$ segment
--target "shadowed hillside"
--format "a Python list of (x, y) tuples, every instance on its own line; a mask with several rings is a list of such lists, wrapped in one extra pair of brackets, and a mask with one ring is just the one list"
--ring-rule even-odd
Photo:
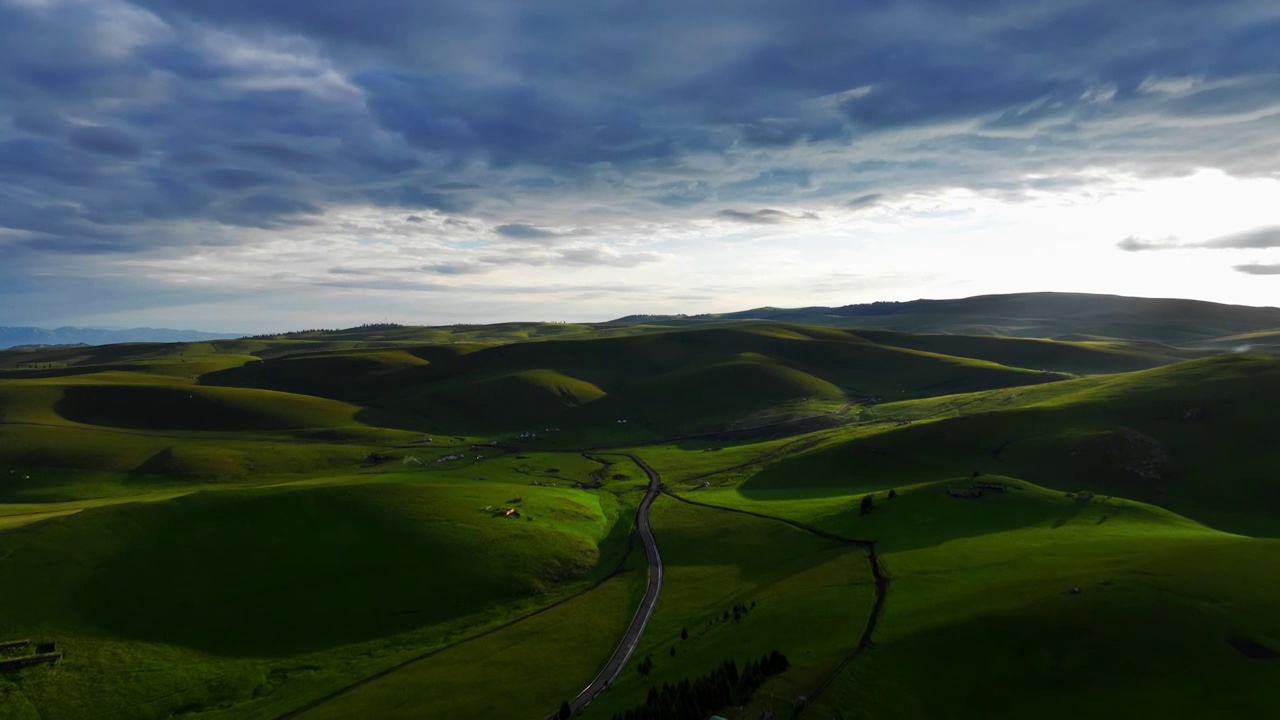
[[(881, 344), (849, 331), (775, 324), (755, 324), (730, 328), (715, 328), (598, 339), (482, 345), (448, 345), (385, 351), (345, 351), (268, 359), (203, 376), (203, 383), (264, 388), (324, 396), (386, 410), (419, 421), (427, 428), (455, 428), (465, 432), (515, 431), (549, 423), (584, 428), (625, 419), (658, 434), (722, 424), (799, 404), (825, 403), (829, 412), (847, 401), (915, 397), (1041, 383), (1064, 377), (1034, 369)], [(1056, 353), (1068, 366), (1086, 356), (1095, 366), (1149, 364), (1150, 360), (1107, 349), (1059, 343), (1029, 359), (1041, 361)], [(1019, 359), (1018, 347), (999, 354), (1009, 361)]]
[(961, 299), (882, 302), (838, 307), (762, 308), (732, 313), (676, 318), (668, 316), (642, 316), (623, 318), (616, 322), (712, 322), (752, 319), (857, 328), (873, 328), (910, 332), (1050, 338), (1069, 340), (1108, 339), (1144, 340), (1177, 345), (1191, 344), (1229, 335), (1280, 329), (1280, 308), (1240, 306), (1181, 299), (1158, 299), (1071, 293), (1027, 293), (979, 296)]

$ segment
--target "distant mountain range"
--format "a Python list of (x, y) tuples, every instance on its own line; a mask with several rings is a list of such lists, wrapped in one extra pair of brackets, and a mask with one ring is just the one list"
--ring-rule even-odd
[(236, 338), (242, 334), (210, 333), (192, 330), (179, 330), (163, 328), (136, 328), (119, 330), (67, 327), (52, 329), (32, 327), (0, 327), (0, 349), (24, 346), (77, 345), (97, 345), (133, 342), (186, 342)]
[[(1259, 332), (1280, 330), (1280, 308), (1232, 305), (1185, 299), (1162, 299), (1090, 294), (1046, 292), (981, 296), (942, 300), (925, 299), (901, 302), (879, 302), (832, 307), (775, 308), (765, 307), (730, 313), (695, 315), (632, 315), (612, 321), (619, 324), (677, 323), (691, 325), (709, 321), (756, 320), (914, 332), (1049, 338), (1061, 340), (1097, 340), (1116, 339), (1145, 340), (1173, 344), (1201, 344)], [(1250, 339), (1240, 338), (1242, 346)]]
[[(760, 321), (912, 333), (1043, 338), (1066, 341), (1144, 341), (1206, 351), (1280, 351), (1280, 308), (1233, 305), (1193, 300), (1148, 298), (1091, 294), (1043, 292), (937, 299), (793, 308), (764, 307), (735, 312), (691, 315), (631, 315), (603, 323), (570, 325), (562, 323), (508, 323), (427, 327), (390, 325), (372, 325), (341, 331), (306, 331), (301, 335), (314, 334), (355, 342), (413, 342), (428, 344), (465, 341), (507, 343), (554, 337), (604, 337)], [(238, 338), (244, 335), (158, 328), (115, 330), (67, 327), (49, 329), (30, 327), (0, 327), (0, 349), (24, 346), (93, 345), (138, 342), (193, 342)]]

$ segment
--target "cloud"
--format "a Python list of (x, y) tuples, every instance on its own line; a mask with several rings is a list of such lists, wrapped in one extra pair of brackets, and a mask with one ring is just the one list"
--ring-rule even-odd
[(1263, 249), (1280, 247), (1280, 226), (1271, 226), (1252, 229), (1215, 238), (1196, 245), (1195, 247), (1233, 249)]
[[(285, 221), (301, 215), (316, 215), (324, 213), (321, 208), (303, 199), (288, 197), (267, 193), (256, 193), (237, 200), (230, 207), (231, 211), (224, 220), (229, 224), (245, 224), (257, 226), (269, 226), (275, 221)], [(260, 222), (251, 222), (256, 218)]]
[(1172, 237), (1156, 240), (1147, 240), (1134, 236), (1129, 236), (1117, 243), (1117, 247), (1123, 250), (1132, 252), (1154, 250), (1185, 249), (1264, 249), (1280, 247), (1280, 226), (1266, 226), (1221, 236), (1200, 242), (1184, 242)]
[(204, 172), (203, 177), (208, 184), (220, 190), (238, 191), (272, 184), (274, 177), (268, 173), (248, 169), (236, 168), (216, 168)]
[(547, 240), (561, 237), (560, 233), (522, 223), (502, 224), (494, 228), (494, 232), (503, 237), (521, 240)]
[(561, 250), (558, 257), (565, 263), (576, 265), (607, 266), (625, 268), (630, 268), (647, 263), (661, 262), (664, 258), (661, 254), (653, 252), (623, 253), (604, 246), (598, 245)]
[(1129, 252), (1135, 252), (1172, 249), (1187, 247), (1175, 238), (1171, 237), (1153, 240), (1144, 239), (1136, 236), (1128, 236), (1117, 243), (1117, 247), (1122, 250)]
[(489, 272), (493, 269), (478, 263), (456, 262), (452, 263), (444, 263), (424, 266), (423, 271), (445, 275), (465, 275), (480, 274)]
[(589, 244), (549, 251), (540, 250), (529, 252), (519, 248), (510, 248), (504, 252), (477, 255), (467, 259), (425, 265), (420, 269), (426, 272), (443, 275), (476, 275), (496, 272), (504, 268), (537, 267), (551, 265), (612, 268), (633, 268), (644, 264), (662, 262), (668, 258), (663, 254), (649, 251), (633, 252), (623, 252), (603, 244)]
[(884, 199), (884, 195), (877, 193), (868, 193), (852, 198), (845, 203), (846, 207), (857, 210), (869, 208), (877, 204)]
[(1271, 264), (1251, 263), (1250, 264), (1236, 265), (1232, 269), (1242, 273), (1261, 276), (1268, 275), (1280, 275), (1280, 263)]
[(69, 134), (69, 138), (72, 144), (81, 149), (96, 153), (123, 158), (133, 158), (142, 154), (143, 146), (137, 139), (127, 133), (111, 128), (92, 126), (75, 128)]
[(1143, 80), (1136, 90), (1141, 94), (1186, 95), (1205, 82), (1205, 76), (1163, 77), (1151, 76)]
[[(581, 2), (406, 3), (399, 0), (367, 0), (358, 14), (337, 1), (43, 0), (0, 3), (0, 230), (30, 251), (5, 263), (68, 262), (105, 253), (179, 265), (213, 235), (223, 244), (260, 249), (256, 261), (383, 233), (389, 223), (432, 253), (434, 241), (540, 246), (547, 262), (632, 268), (651, 229), (713, 225), (708, 218), (764, 228), (839, 215), (888, 199), (955, 188), (1015, 199), (1047, 188), (1064, 191), (1080, 186), (1086, 170), (1118, 168), (1139, 178), (1177, 177), (1199, 168), (1217, 168), (1237, 177), (1271, 177), (1280, 160), (1280, 20), (1267, 2), (1070, 1), (954, 3), (935, 0), (694, 3), (654, 0), (639, 14), (627, 3), (606, 3), (584, 13)], [(441, 268), (500, 267), (465, 253), (431, 263)], [(724, 263), (715, 233), (702, 238), (707, 273)], [(567, 228), (590, 228), (599, 249), (551, 252), (587, 237)], [(1184, 246), (1130, 237), (1120, 245), (1131, 252)], [(1260, 236), (1192, 247), (1272, 247)], [(349, 224), (371, 207), (389, 219)]]
[(766, 225), (783, 224), (807, 220), (815, 220), (819, 217), (811, 212), (804, 212), (797, 214), (793, 214), (780, 210), (768, 208), (764, 208), (753, 211), (747, 211), (731, 209), (721, 210), (717, 215), (723, 218), (743, 223), (759, 225)]

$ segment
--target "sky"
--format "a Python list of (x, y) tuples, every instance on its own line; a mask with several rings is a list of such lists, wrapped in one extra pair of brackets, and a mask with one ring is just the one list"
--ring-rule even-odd
[(266, 332), (387, 321), (418, 325), (517, 320), (598, 321), (633, 313), (693, 313), (1033, 291), (1092, 292), (1280, 305), (1280, 4), (1272, 0), (700, 0), (446, 0), (418, 2), (399, 0), (0, 0), (0, 325), (162, 326), (238, 332)]

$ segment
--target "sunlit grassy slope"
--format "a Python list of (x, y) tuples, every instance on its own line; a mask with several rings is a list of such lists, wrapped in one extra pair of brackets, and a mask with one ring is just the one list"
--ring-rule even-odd
[(1273, 440), (1274, 412), (1270, 398), (1280, 394), (1280, 359), (1267, 356), (1225, 356), (1131, 374), (1041, 386), (1033, 389), (879, 406), (867, 414), (884, 422), (850, 431), (846, 439), (833, 438), (809, 452), (780, 460), (745, 482), (744, 492), (782, 491), (814, 495), (878, 490), (976, 471), (1010, 474), (1063, 490), (1094, 491), (1153, 502), (1225, 530), (1272, 535), (1280, 533), (1280, 483), (1276, 482), (1280, 456)]
[[(813, 711), (820, 717), (857, 708), (862, 716), (880, 718), (985, 717), (1073, 717), (1085, 712), (1112, 718), (1143, 712), (1150, 702), (1172, 716), (1262, 717), (1276, 701), (1280, 667), (1244, 656), (1229, 641), (1248, 641), (1272, 648), (1280, 644), (1280, 628), (1273, 610), (1280, 605), (1280, 579), (1269, 560), (1278, 541), (1223, 534), (1158, 507), (1115, 497), (1069, 495), (1006, 476), (983, 476), (982, 481), (1004, 483), (1007, 492), (989, 492), (979, 499), (953, 498), (946, 490), (969, 487), (972, 478), (960, 476), (896, 488), (896, 497), (874, 492), (874, 511), (860, 515), (860, 496), (740, 492), (737, 479), (707, 488), (693, 481), (681, 491), (689, 498), (794, 518), (854, 537), (875, 538), (883, 564), (892, 577), (885, 613), (877, 629), (875, 649), (861, 656), (819, 700)], [(658, 454), (660, 470), (681, 464), (678, 450)], [(1184, 677), (1206, 678), (1211, 684), (1169, 681)], [(1231, 688), (1227, 699), (1208, 687)]]
[[(0, 355), (0, 638), (55, 639), (67, 656), (60, 665), (0, 676), (0, 718), (270, 718), (318, 702), (308, 717), (544, 717), (598, 672), (634, 611), (645, 573), (636, 553), (616, 577), (645, 480), (626, 460), (579, 450), (631, 442), (675, 491), (696, 500), (794, 519), (876, 543), (893, 583), (872, 648), (823, 692), (813, 713), (892, 718), (1097, 716), (1099, 706), (1123, 715), (1263, 716), (1276, 701), (1276, 660), (1248, 660), (1229, 640), (1280, 650), (1280, 580), (1271, 560), (1280, 531), (1280, 472), (1272, 398), (1280, 396), (1280, 359), (1238, 354), (1177, 363), (1187, 352), (1153, 341), (1175, 333), (1210, 349), (1249, 340), (1266, 349), (1270, 334), (1201, 313), (1173, 333), (1168, 312), (1125, 340), (1093, 340), (1121, 327), (1123, 318), (1081, 317), (1099, 330), (1065, 341), (883, 332), (762, 322), (667, 320), (604, 327), (538, 324), (436, 328), (375, 327), (205, 343), (46, 349)], [(759, 695), (781, 717), (855, 646), (871, 601), (867, 554), (773, 521), (658, 499), (652, 519), (667, 566), (664, 594), (635, 661), (587, 715), (603, 717), (639, 703), (651, 684), (701, 675), (728, 658), (743, 661), (778, 648), (794, 663)], [(972, 500), (949, 497), (977, 473), (1011, 489)], [(736, 603), (758, 604), (740, 623), (714, 621)], [(634, 665), (651, 653), (655, 670), (646, 681)], [(819, 424), (778, 425), (778, 419), (820, 417)], [(871, 492), (874, 512), (857, 511)]]
[[(663, 594), (640, 648), (616, 684), (583, 715), (589, 718), (608, 718), (642, 703), (649, 688), (706, 674), (728, 659), (742, 666), (776, 649), (791, 659), (793, 669), (763, 687), (761, 696), (791, 697), (811, 691), (853, 651), (869, 614), (874, 592), (865, 550), (837, 543), (773, 521), (685, 504), (664, 497), (653, 509), (653, 525), (666, 565)], [(653, 667), (647, 679), (636, 670), (645, 657), (651, 657)], [(731, 608), (735, 606), (756, 606), (735, 622)]]

